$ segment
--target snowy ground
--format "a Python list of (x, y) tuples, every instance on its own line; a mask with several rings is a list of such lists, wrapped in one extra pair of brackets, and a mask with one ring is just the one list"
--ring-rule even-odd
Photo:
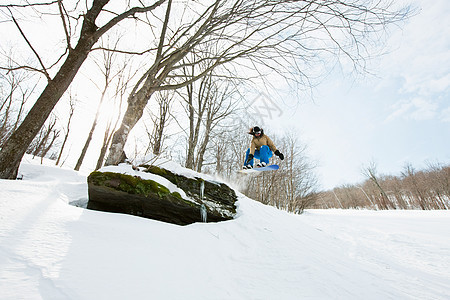
[(25, 179), (21, 181), (0, 181), (0, 299), (436, 299), (450, 299), (450, 211), (397, 211), (377, 212), (369, 211), (311, 210), (300, 216), (291, 215), (240, 196), (238, 217), (234, 220), (220, 223), (196, 224), (183, 227), (131, 216), (91, 211), (73, 206), (69, 202), (84, 202), (87, 197), (86, 177), (71, 170), (25, 163), (20, 167)]

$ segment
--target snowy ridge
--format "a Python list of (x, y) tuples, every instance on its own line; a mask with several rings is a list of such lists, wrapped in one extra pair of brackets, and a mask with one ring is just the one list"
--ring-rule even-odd
[(371, 211), (311, 210), (300, 216), (290, 214), (251, 200), (238, 193), (238, 214), (236, 219), (225, 222), (179, 226), (132, 216), (91, 211), (67, 204), (87, 198), (86, 176), (67, 169), (23, 163), (20, 170), (25, 180), (17, 181), (0, 180), (0, 299), (450, 299), (450, 215), (448, 211), (399, 211), (377, 212)]

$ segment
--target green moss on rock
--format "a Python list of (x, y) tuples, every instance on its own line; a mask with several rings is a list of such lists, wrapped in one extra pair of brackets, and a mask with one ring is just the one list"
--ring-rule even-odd
[(155, 166), (152, 165), (150, 166), (147, 165), (146, 167), (148, 172), (158, 175), (163, 176), (168, 174), (168, 173), (165, 169)]
[(180, 199), (180, 200), (184, 200), (185, 201), (182, 197), (180, 193), (176, 192), (173, 192), (172, 195), (173, 196)]
[[(147, 180), (140, 177), (111, 172), (93, 172), (88, 176), (89, 198), (88, 208), (103, 211), (125, 213), (182, 225), (201, 222), (201, 208), (203, 204), (207, 207), (208, 222), (217, 222), (232, 219), (236, 212), (235, 203), (237, 199), (235, 192), (223, 183), (214, 182), (195, 177), (186, 177), (156, 166), (139, 166), (146, 169), (145, 171), (165, 178), (175, 185), (187, 195), (187, 199), (183, 198), (179, 192), (170, 193), (169, 189), (153, 180)], [(202, 183), (204, 184), (204, 193), (203, 198), (200, 192)]]
[(179, 193), (170, 193), (169, 189), (153, 180), (146, 180), (139, 177), (135, 177), (130, 175), (123, 174), (110, 172), (101, 172), (95, 171), (90, 174), (88, 178), (88, 182), (100, 186), (104, 186), (108, 187), (131, 194), (138, 194), (147, 196), (151, 193), (156, 193), (161, 197), (168, 194), (172, 194), (173, 196), (180, 199), (181, 197)]
[[(185, 176), (176, 174), (168, 170), (155, 166), (145, 166), (146, 170), (143, 172), (147, 172), (164, 177), (179, 188), (183, 190), (190, 197), (197, 200), (198, 202), (211, 201), (235, 214), (235, 206), (234, 204), (237, 200), (235, 192), (224, 183), (211, 182), (198, 177), (192, 178), (185, 177)], [(200, 187), (203, 181), (204, 187), (204, 193), (203, 198), (199, 195), (201, 194)]]

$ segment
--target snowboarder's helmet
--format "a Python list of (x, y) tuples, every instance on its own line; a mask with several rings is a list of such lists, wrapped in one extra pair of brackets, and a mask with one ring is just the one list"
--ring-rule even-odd
[(256, 134), (261, 134), (261, 132), (262, 132), (260, 127), (256, 126), (254, 127), (253, 128), (253, 133)]

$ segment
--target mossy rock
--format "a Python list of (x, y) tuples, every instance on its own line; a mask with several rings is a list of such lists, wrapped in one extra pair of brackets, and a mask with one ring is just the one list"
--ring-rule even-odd
[[(183, 225), (201, 221), (201, 205), (205, 204), (207, 211), (207, 219), (210, 223), (232, 219), (236, 212), (235, 207), (236, 196), (233, 190), (226, 191), (216, 190), (219, 185), (205, 181), (205, 195), (202, 201), (200, 194), (200, 183), (204, 180), (199, 178), (194, 179), (175, 174), (162, 168), (149, 168), (153, 174), (166, 178), (183, 190), (189, 198), (184, 200), (180, 193), (176, 192), (171, 193), (166, 187), (152, 180), (142, 179), (141, 177), (111, 172), (92, 172), (88, 178), (88, 186), (89, 196), (88, 209), (130, 214), (163, 221), (176, 224)], [(233, 194), (235, 199), (229, 199), (220, 195)], [(216, 195), (214, 199), (209, 195)]]
[[(183, 190), (189, 196), (200, 201), (212, 201), (220, 204), (224, 206), (233, 206), (237, 200), (237, 197), (235, 191), (223, 183), (208, 181), (198, 177), (192, 178), (185, 177), (185, 176), (176, 174), (168, 170), (155, 166), (148, 166), (144, 172), (147, 172), (164, 177), (172, 183), (176, 185)], [(203, 181), (204, 185), (204, 192), (203, 199), (201, 199), (200, 188)]]
[(160, 195), (170, 194), (170, 192), (167, 188), (152, 180), (145, 180), (141, 178), (134, 176), (119, 173), (109, 172), (101, 172), (95, 171), (90, 174), (87, 181), (97, 185), (107, 186), (117, 190), (126, 192), (132, 194), (136, 194), (147, 195), (150, 193), (156, 193)]

